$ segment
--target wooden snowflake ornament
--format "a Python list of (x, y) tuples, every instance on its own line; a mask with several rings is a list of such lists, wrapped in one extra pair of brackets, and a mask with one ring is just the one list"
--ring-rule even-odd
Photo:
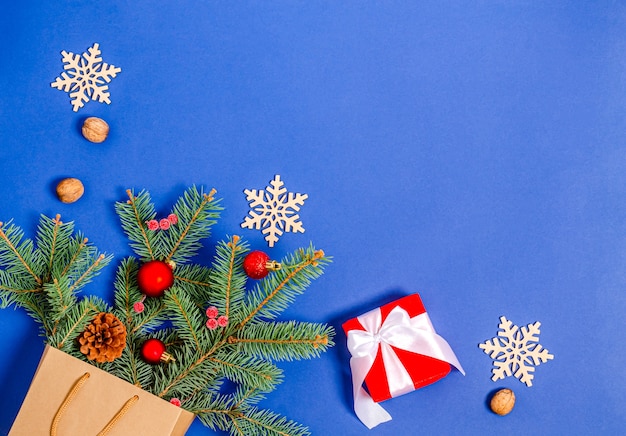
[(121, 72), (121, 68), (102, 62), (101, 52), (98, 43), (94, 43), (86, 52), (80, 55), (64, 51), (61, 52), (65, 71), (51, 83), (51, 87), (64, 91), (69, 93), (74, 113), (84, 106), (84, 103), (90, 100), (98, 101), (102, 103), (110, 104), (110, 95), (107, 84)]
[(308, 197), (307, 194), (292, 193), (287, 191), (279, 175), (275, 175), (266, 190), (244, 190), (251, 209), (241, 226), (243, 228), (262, 230), (269, 247), (273, 247), (284, 232), (295, 232), (304, 233), (304, 229), (297, 213)]
[(493, 375), (491, 380), (495, 381), (510, 376), (514, 376), (529, 387), (532, 386), (534, 367), (555, 357), (538, 343), (541, 323), (537, 322), (520, 328), (502, 316), (500, 320), (498, 336), (479, 344), (480, 348), (494, 360)]

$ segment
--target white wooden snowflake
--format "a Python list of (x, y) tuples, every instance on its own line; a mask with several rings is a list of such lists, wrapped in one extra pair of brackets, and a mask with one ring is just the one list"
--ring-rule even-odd
[(537, 322), (520, 328), (502, 316), (500, 320), (498, 336), (479, 344), (480, 348), (494, 360), (494, 364), (492, 380), (495, 381), (513, 375), (528, 386), (532, 386), (533, 373), (536, 366), (554, 358), (549, 352), (538, 343), (541, 323)]
[(251, 209), (241, 225), (242, 228), (255, 229), (261, 229), (269, 246), (273, 247), (283, 232), (298, 232), (303, 233), (304, 229), (297, 213), (304, 202), (308, 198), (308, 194), (303, 194), (287, 192), (287, 189), (283, 187), (284, 183), (277, 174), (265, 190), (244, 190)]
[(110, 95), (107, 84), (115, 77), (117, 73), (121, 72), (121, 68), (102, 62), (101, 52), (98, 43), (94, 43), (87, 51), (81, 55), (77, 55), (73, 53), (64, 51), (61, 52), (65, 71), (51, 83), (52, 87), (69, 93), (74, 112), (77, 112), (87, 101), (91, 100), (98, 101), (102, 103), (110, 104)]

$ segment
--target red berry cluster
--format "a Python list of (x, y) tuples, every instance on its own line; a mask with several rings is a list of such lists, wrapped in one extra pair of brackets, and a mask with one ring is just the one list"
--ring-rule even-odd
[(171, 225), (174, 225), (178, 223), (178, 219), (177, 215), (172, 213), (167, 218), (163, 218), (159, 220), (154, 219), (152, 220), (146, 221), (149, 230), (154, 231), (161, 230), (165, 230), (169, 229)]
[(218, 326), (222, 328), (228, 326), (228, 317), (223, 315), (218, 317), (219, 313), (218, 309), (214, 306), (207, 307), (206, 314), (208, 319), (205, 326), (211, 330), (215, 330)]

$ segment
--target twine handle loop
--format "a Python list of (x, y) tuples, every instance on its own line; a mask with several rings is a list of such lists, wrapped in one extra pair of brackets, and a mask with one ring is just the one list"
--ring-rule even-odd
[[(54, 417), (50, 430), (50, 436), (57, 436), (57, 429), (62, 417), (68, 408), (70, 404), (81, 388), (90, 377), (90, 373), (86, 371), (76, 382), (67, 395)], [(114, 426), (130, 409), (140, 398), (136, 395), (130, 398), (108, 423), (101, 432), (98, 433), (98, 436), (105, 436)]]

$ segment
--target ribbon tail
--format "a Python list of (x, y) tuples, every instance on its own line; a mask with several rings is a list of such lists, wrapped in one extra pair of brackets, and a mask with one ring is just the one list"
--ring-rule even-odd
[(356, 358), (352, 357), (350, 360), (350, 364), (352, 375), (354, 402), (354, 409), (357, 416), (369, 430), (384, 422), (390, 421), (392, 418), (386, 410), (372, 399), (362, 386), (369, 371), (372, 365), (371, 358), (367, 357)]
[(431, 356), (447, 362), (456, 368), (465, 376), (465, 372), (452, 349), (445, 339), (437, 334), (433, 332), (433, 337), (437, 344), (442, 354), (441, 356)]

